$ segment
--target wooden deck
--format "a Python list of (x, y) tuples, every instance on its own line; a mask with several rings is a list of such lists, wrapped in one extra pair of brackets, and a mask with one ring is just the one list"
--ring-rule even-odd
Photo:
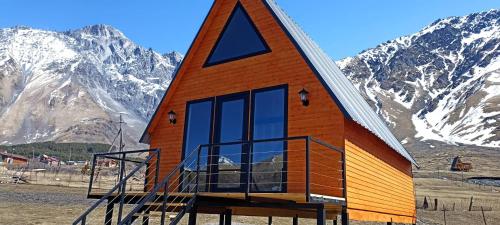
[[(345, 203), (345, 199), (336, 197), (311, 194), (311, 201), (307, 203), (305, 193), (250, 193), (247, 200), (244, 193), (227, 193), (205, 192), (199, 192), (197, 196), (198, 213), (209, 214), (219, 214), (223, 213), (227, 210), (231, 210), (233, 215), (256, 216), (267, 216), (290, 217), (298, 216), (301, 218), (316, 218), (317, 207), (321, 205), (326, 210), (328, 219), (333, 218), (340, 214)], [(127, 192), (125, 198), (128, 199), (135, 199), (139, 200), (144, 196), (148, 194), (147, 192)], [(168, 194), (170, 198), (190, 198), (195, 194), (189, 193), (184, 193), (172, 192)], [(88, 197), (94, 199), (101, 199), (106, 193), (100, 192), (92, 192)], [(150, 203), (147, 205), (155, 205), (154, 211), (160, 210), (162, 205), (158, 202), (156, 203)], [(117, 192), (108, 198), (114, 199), (118, 194)], [(163, 195), (163, 191), (156, 194), (159, 196)], [(167, 205), (167, 207), (176, 208), (175, 206)]]

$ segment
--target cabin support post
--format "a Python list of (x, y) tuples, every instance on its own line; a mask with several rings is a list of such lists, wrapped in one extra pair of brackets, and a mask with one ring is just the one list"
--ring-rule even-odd
[(298, 225), (298, 215), (297, 215), (293, 217), (293, 225)]
[(220, 214), (219, 215), (219, 225), (224, 225), (224, 219), (225, 215), (226, 214), (222, 213)]
[(113, 212), (114, 205), (113, 201), (108, 200), (107, 206), (106, 208), (105, 223), (103, 224), (107, 225), (111, 225), (112, 224)]
[(349, 216), (346, 208), (345, 207), (342, 211), (341, 217), (342, 223), (342, 225), (348, 225), (349, 223)]
[(232, 211), (231, 209), (227, 209), (225, 213), (224, 224), (225, 225), (231, 225), (232, 223)]
[(192, 207), (189, 213), (188, 225), (196, 225), (197, 215), (197, 209), (196, 205)]
[(317, 212), (317, 225), (326, 225), (326, 212), (325, 208), (323, 204), (319, 204), (321, 205), (318, 205)]
[(272, 216), (269, 216), (268, 219), (268, 225), (272, 225)]
[(148, 209), (144, 211), (143, 220), (142, 225), (149, 225), (149, 209)]

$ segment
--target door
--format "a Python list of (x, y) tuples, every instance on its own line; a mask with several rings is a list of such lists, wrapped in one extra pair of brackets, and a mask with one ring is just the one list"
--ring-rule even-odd
[(248, 140), (249, 93), (245, 92), (216, 98), (216, 110), (214, 122), (214, 136), (213, 143), (215, 144), (211, 151), (210, 157), (211, 171), (211, 191), (218, 192), (239, 192), (244, 190), (246, 174), (246, 170), (248, 154), (248, 145), (242, 143), (230, 144), (226, 143), (243, 142)]

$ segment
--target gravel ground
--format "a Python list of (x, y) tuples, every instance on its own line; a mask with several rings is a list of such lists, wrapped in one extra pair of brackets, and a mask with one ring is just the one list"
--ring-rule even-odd
[(88, 205), (92, 203), (92, 200), (87, 200), (84, 190), (77, 188), (56, 187), (52, 186), (34, 185), (28, 185), (24, 184), (20, 185), (6, 184), (2, 184), (0, 187), (0, 202), (7, 202), (31, 204), (44, 204), (58, 206), (65, 206), (79, 204), (83, 204)]

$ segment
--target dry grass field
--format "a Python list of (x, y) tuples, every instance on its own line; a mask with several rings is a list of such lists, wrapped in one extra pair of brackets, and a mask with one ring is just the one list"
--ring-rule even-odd
[[(16, 224), (25, 225), (38, 224), (42, 225), (55, 224), (69, 224), (85, 210), (93, 202), (85, 198), (86, 189), (73, 187), (23, 184), (16, 185), (12, 184), (0, 184), (0, 225)], [(418, 224), (444, 224), (442, 205), (450, 209), (455, 202), (455, 211), (446, 211), (447, 224), (475, 224), (484, 225), (481, 211), (467, 211), (471, 195), (474, 196), (474, 206), (480, 206), (491, 207), (493, 211), (485, 212), (488, 225), (500, 224), (500, 188), (483, 187), (481, 188), (476, 185), (463, 185), (459, 182), (429, 178), (416, 178), (417, 196), (419, 206), (422, 205), (424, 196), (433, 199), (438, 198), (439, 204), (438, 211), (418, 209)], [(245, 224), (252, 225), (267, 224), (267, 218), (234, 217), (236, 224)], [(200, 224), (217, 224), (219, 219), (215, 216), (199, 215)], [(286, 225), (291, 224), (291, 218), (274, 218), (276, 225)], [(300, 224), (315, 224), (315, 220), (299, 220)], [(378, 224), (376, 223), (364, 223), (352, 222), (352, 224)]]

